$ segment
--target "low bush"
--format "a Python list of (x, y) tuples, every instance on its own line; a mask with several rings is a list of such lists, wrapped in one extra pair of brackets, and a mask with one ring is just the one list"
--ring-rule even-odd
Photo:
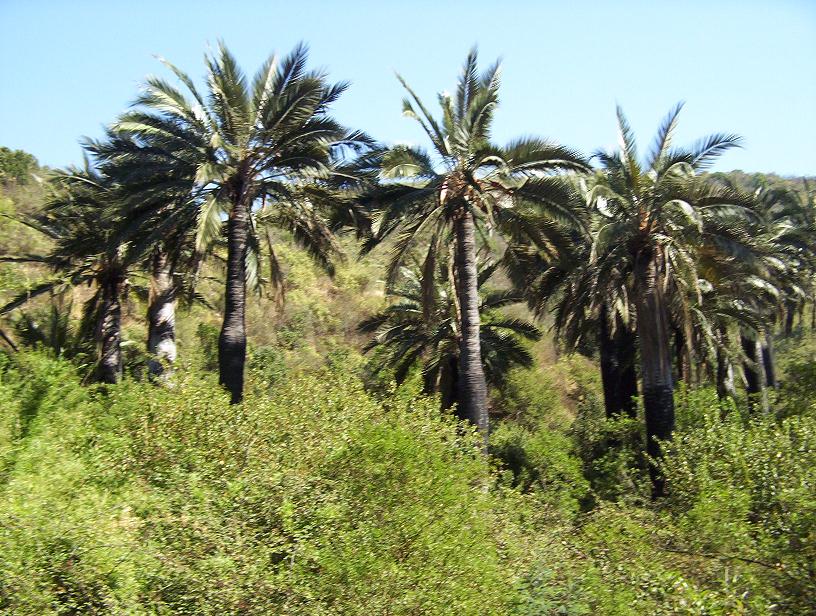
[(500, 614), (506, 612), (522, 560), (512, 556), (513, 528), (490, 485), (490, 474), (471, 431), (464, 434), (452, 420), (441, 418), (433, 399), (375, 403), (355, 380), (334, 372), (283, 383), (272, 396), (251, 394), (243, 405), (233, 407), (212, 381), (180, 369), (172, 389), (132, 381), (106, 390), (81, 388), (68, 363), (26, 353), (4, 374), (1, 385), (3, 478), (0, 494), (0, 608), (14, 614), (83, 613)]

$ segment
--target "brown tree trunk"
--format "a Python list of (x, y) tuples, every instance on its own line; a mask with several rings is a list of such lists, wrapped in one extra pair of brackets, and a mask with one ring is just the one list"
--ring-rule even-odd
[(637, 395), (637, 376), (635, 363), (636, 355), (636, 337), (616, 316), (616, 325), (614, 334), (610, 332), (608, 307), (603, 304), (601, 311), (599, 341), (601, 371), (606, 417), (612, 419), (623, 414), (633, 418), (637, 415), (633, 398)]
[(148, 367), (150, 375), (160, 375), (164, 372), (166, 364), (174, 364), (177, 353), (175, 338), (175, 323), (176, 289), (172, 274), (172, 269), (167, 254), (162, 250), (157, 250), (153, 257), (151, 272), (151, 283), (148, 310), (148, 339), (147, 350), (151, 357), (148, 362)]
[(464, 420), (469, 419), (462, 415), (461, 406), (457, 404), (458, 392), (458, 362), (457, 358), (451, 355), (440, 368), (439, 383), (439, 391), (441, 398), (441, 409), (446, 412), (456, 405), (455, 411), (457, 418)]
[(760, 342), (742, 333), (741, 338), (741, 345), (747, 359), (743, 364), (743, 370), (745, 378), (749, 409), (754, 410), (759, 409), (763, 411), (768, 411), (767, 399), (765, 388), (765, 373)]
[(775, 356), (773, 335), (770, 331), (766, 331), (764, 337), (764, 342), (761, 346), (762, 357), (765, 374), (765, 380), (766, 386), (773, 389), (777, 389), (778, 384), (777, 382), (775, 366)]
[(115, 271), (106, 273), (100, 280), (101, 290), (101, 302), (96, 330), (96, 335), (99, 352), (97, 375), (100, 382), (113, 384), (120, 381), (122, 373), (121, 338), (121, 311), (120, 296), (124, 280), (122, 272)]
[(249, 213), (240, 191), (236, 191), (239, 196), (233, 202), (228, 223), (228, 246), (224, 319), (219, 338), (219, 381), (231, 394), (231, 403), (236, 404), (242, 402), (246, 353), (245, 307), (246, 299), (245, 263), (248, 236)]
[(735, 394), (733, 380), (733, 373), (731, 365), (727, 355), (726, 348), (728, 344), (727, 332), (725, 328), (721, 328), (718, 332), (717, 363), (716, 382), (717, 394), (720, 399), (734, 398)]
[(456, 249), (455, 258), (457, 290), (460, 308), (459, 368), (457, 384), (458, 390), (459, 414), (476, 425), (484, 440), (486, 448), (489, 426), (487, 399), (487, 389), (481, 354), (477, 264), (476, 257), (475, 223), (470, 211), (463, 210), (455, 223)]
[(674, 326), (675, 353), (677, 370), (677, 380), (684, 382), (687, 386), (691, 384), (691, 359), (689, 350), (690, 344), (681, 326)]
[(647, 452), (652, 460), (650, 467), (653, 499), (665, 495), (665, 482), (655, 462), (662, 456), (659, 441), (670, 439), (674, 428), (673, 380), (668, 318), (655, 254), (649, 251), (639, 254), (635, 264), (635, 282), (637, 286), (635, 295), (641, 363), (647, 444)]
[(788, 300), (785, 304), (785, 320), (784, 331), (785, 337), (790, 337), (793, 333), (795, 313), (797, 307), (796, 303)]

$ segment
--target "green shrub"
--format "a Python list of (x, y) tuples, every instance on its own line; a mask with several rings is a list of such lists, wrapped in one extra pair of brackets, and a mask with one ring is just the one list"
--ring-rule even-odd
[(202, 322), (198, 326), (196, 332), (196, 336), (199, 347), (200, 357), (202, 361), (202, 365), (205, 370), (218, 370), (218, 349), (219, 329), (214, 325)]
[[(282, 349), (274, 347), (252, 351), (245, 404), (232, 406), (211, 375), (179, 366), (171, 388), (129, 381), (114, 387), (82, 387), (71, 363), (29, 350), (6, 358), (0, 372), (0, 612), (14, 614), (418, 614), (643, 614), (668, 615), (802, 613), (812, 611), (816, 505), (814, 496), (816, 428), (813, 409), (785, 418), (743, 416), (705, 390), (690, 390), (678, 402), (678, 430), (662, 462), (671, 497), (655, 505), (631, 497), (639, 488), (612, 485), (625, 463), (609, 452), (636, 451), (634, 420), (606, 421), (589, 398), (579, 409), (579, 423), (569, 431), (500, 421), (492, 434), (491, 451), (501, 467), (492, 473), (473, 432), (439, 413), (437, 402), (404, 390), (367, 395), (356, 376), (361, 359), (340, 345), (329, 355), (328, 368), (311, 375), (277, 374)], [(589, 467), (576, 443), (607, 443)], [(604, 495), (599, 490), (601, 475), (608, 484)], [(603, 497), (590, 504), (587, 494)]]
[(722, 409), (704, 392), (689, 404), (697, 418), (676, 433), (662, 467), (670, 487), (670, 507), (691, 551), (709, 554), (730, 564), (741, 573), (747, 592), (768, 596), (789, 613), (813, 608), (812, 598), (816, 595), (816, 579), (812, 570), (816, 555), (816, 413), (811, 412), (778, 420), (773, 416), (744, 415), (733, 408), (723, 419)]
[(572, 442), (566, 435), (543, 428), (533, 431), (509, 422), (503, 422), (491, 433), (490, 452), (497, 460), (502, 468), (510, 472), (510, 485), (525, 492), (534, 491), (559, 512), (574, 515), (588, 498), (589, 486), (582, 474), (581, 462), (572, 452)]
[(244, 405), (229, 405), (226, 396), (208, 380), (179, 368), (172, 389), (131, 381), (109, 389), (81, 388), (68, 364), (26, 352), (3, 377), (0, 387), (3, 420), (0, 449), (4, 462), (0, 506), (0, 609), (17, 614), (78, 613), (505, 614), (524, 561), (514, 549), (523, 535), (504, 508), (499, 493), (490, 491), (491, 476), (474, 434), (439, 416), (435, 401), (411, 399), (380, 404), (369, 398), (356, 380), (334, 371), (279, 384), (273, 397), (256, 394), (259, 388), (251, 385)]
[(519, 423), (529, 427), (544, 425), (552, 427), (564, 424), (565, 415), (559, 391), (555, 386), (550, 375), (538, 368), (517, 368), (510, 370), (501, 391), (498, 395), (498, 406), (504, 415)]

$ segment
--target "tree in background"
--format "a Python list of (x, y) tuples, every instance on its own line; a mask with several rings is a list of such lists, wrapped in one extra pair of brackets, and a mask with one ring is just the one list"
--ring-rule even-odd
[(9, 313), (35, 297), (74, 286), (89, 284), (94, 286), (95, 292), (85, 305), (83, 323), (93, 331), (81, 331), (83, 337), (91, 337), (96, 341), (98, 352), (95, 376), (104, 383), (117, 383), (122, 373), (121, 340), (121, 296), (127, 281), (128, 262), (124, 246), (116, 241), (117, 223), (108, 214), (118, 201), (120, 195), (113, 181), (88, 163), (84, 169), (72, 169), (56, 174), (52, 180), (53, 191), (42, 214), (35, 217), (20, 219), (23, 223), (45, 234), (54, 243), (52, 248), (46, 255), (16, 255), (0, 257), (0, 261), (36, 263), (48, 266), (55, 272), (51, 278), (24, 291), (0, 308), (0, 315)]
[[(402, 280), (388, 292), (394, 303), (360, 323), (359, 331), (374, 334), (374, 338), (364, 347), (364, 352), (377, 351), (372, 359), (376, 373), (385, 368), (393, 369), (396, 383), (402, 384), (415, 366), (421, 366), (424, 394), (440, 393), (441, 409), (447, 410), (456, 405), (459, 419), (469, 419), (461, 410), (458, 383), (460, 371), (459, 318), (448, 264), (443, 262), (432, 270), (402, 268), (400, 275)], [(539, 340), (542, 334), (534, 325), (521, 319), (507, 317), (499, 312), (500, 308), (521, 302), (521, 295), (511, 290), (486, 291), (481, 288), (495, 271), (496, 264), (479, 268), (478, 283), (480, 290), (479, 312), (482, 320), (480, 326), (480, 347), (487, 385), (500, 388), (508, 372), (514, 366), (532, 367), (534, 360), (523, 342)]]
[(23, 185), (28, 183), (31, 178), (33, 173), (39, 169), (36, 158), (32, 155), (22, 150), (12, 150), (6, 147), (0, 147), (0, 183), (5, 184), (14, 183)]
[(598, 347), (606, 417), (611, 418), (623, 415), (634, 417), (636, 413), (634, 397), (638, 395), (636, 356), (636, 341), (630, 296), (626, 287), (626, 273), (612, 267), (605, 271), (592, 265), (593, 227), (599, 219), (585, 203), (586, 180), (578, 180), (571, 209), (581, 220), (581, 225), (561, 228), (562, 237), (556, 241), (557, 234), (550, 233), (551, 241), (544, 248), (528, 243), (517, 243), (508, 247), (503, 264), (515, 287), (525, 298), (531, 310), (541, 319), (551, 315), (556, 338), (570, 351)]
[[(644, 161), (639, 160), (634, 135), (621, 109), (617, 109), (620, 149), (616, 152), (597, 152), (602, 171), (593, 181), (590, 200), (604, 221), (595, 234), (591, 264), (603, 271), (615, 270), (628, 273), (635, 308), (640, 357), (640, 370), (646, 423), (647, 451), (653, 460), (660, 457), (660, 441), (671, 437), (674, 425), (672, 350), (669, 337), (671, 322), (666, 293), (670, 278), (682, 278), (689, 289), (697, 285), (696, 254), (708, 215), (751, 208), (751, 201), (738, 192), (714, 183), (698, 174), (720, 155), (740, 142), (735, 135), (717, 134), (705, 138), (689, 149), (672, 149), (672, 139), (681, 105), (677, 105), (668, 115), (659, 128), (653, 147)], [(662, 496), (665, 490), (664, 481), (653, 464), (651, 470), (654, 497)]]

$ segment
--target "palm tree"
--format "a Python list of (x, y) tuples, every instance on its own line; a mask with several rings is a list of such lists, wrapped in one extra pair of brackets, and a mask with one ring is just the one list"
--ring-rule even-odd
[(764, 224), (764, 234), (775, 249), (774, 254), (778, 283), (782, 292), (780, 309), (785, 314), (784, 334), (789, 337), (792, 333), (795, 313), (801, 304), (812, 294), (813, 278), (816, 268), (816, 247), (812, 239), (816, 233), (816, 209), (809, 201), (808, 187), (806, 182), (804, 193), (787, 188), (776, 188), (768, 186), (757, 186), (755, 193), (758, 204), (758, 210)]
[[(522, 293), (531, 309), (539, 318), (551, 313), (556, 338), (571, 352), (595, 343), (599, 352), (605, 411), (607, 418), (636, 415), (636, 406), (633, 398), (638, 395), (636, 360), (636, 338), (629, 315), (632, 311), (622, 271), (606, 271), (601, 279), (592, 263), (592, 227), (594, 223), (592, 214), (577, 190), (572, 208), (584, 223), (577, 228), (563, 228), (563, 237), (544, 249), (526, 243), (508, 246), (503, 263), (518, 292)], [(586, 189), (586, 183), (580, 180), (578, 188)]]
[(431, 143), (433, 155), (418, 147), (396, 146), (380, 153), (373, 163), (382, 182), (368, 198), (378, 212), (374, 237), (368, 248), (390, 236), (396, 236), (389, 269), (391, 279), (406, 255), (419, 240), (452, 235), (454, 277), (461, 327), (458, 338), (459, 354), (458, 396), (462, 414), (477, 426), (486, 440), (488, 431), (487, 390), (481, 347), (477, 260), (478, 237), (495, 230), (510, 242), (526, 237), (537, 243), (546, 243), (547, 231), (553, 220), (571, 220), (572, 214), (566, 206), (570, 190), (559, 178), (549, 175), (558, 170), (585, 170), (587, 165), (583, 158), (572, 150), (535, 138), (519, 139), (502, 148), (490, 143), (490, 129), (498, 103), (499, 63), (478, 75), (477, 54), (474, 50), (468, 55), (455, 95), (439, 94), (442, 118), (437, 120), (403, 79), (398, 77), (409, 95), (403, 102), (403, 113), (420, 124)]
[[(617, 109), (620, 149), (617, 153), (597, 152), (603, 173), (596, 178), (589, 198), (605, 222), (596, 232), (593, 247), (593, 262), (600, 271), (629, 272), (635, 310), (641, 363), (642, 395), (645, 409), (647, 450), (653, 461), (660, 456), (660, 441), (670, 439), (674, 425), (672, 353), (669, 336), (670, 314), (665, 291), (671, 278), (684, 280), (686, 289), (695, 289), (697, 282), (695, 251), (700, 244), (707, 218), (736, 211), (749, 210), (753, 202), (738, 192), (712, 182), (697, 174), (728, 149), (738, 146), (739, 138), (733, 135), (717, 134), (705, 138), (689, 149), (672, 149), (671, 143), (681, 105), (677, 105), (667, 116), (659, 129), (653, 147), (644, 162), (639, 159), (633, 133), (621, 109)], [(655, 464), (651, 468), (654, 497), (664, 494), (665, 486)]]
[[(189, 301), (202, 299), (195, 293), (195, 283), (203, 255), (196, 252), (196, 228), (194, 194), (196, 165), (187, 159), (179, 141), (163, 139), (161, 135), (153, 135), (138, 142), (125, 133), (118, 133), (108, 130), (105, 139), (97, 141), (87, 140), (84, 146), (99, 162), (106, 174), (117, 181), (121, 195), (115, 214), (119, 220), (117, 240), (129, 244), (131, 258), (141, 261), (150, 278), (147, 312), (148, 329), (147, 350), (150, 357), (148, 368), (151, 375), (162, 375), (166, 365), (173, 365), (177, 354), (175, 339), (175, 311), (179, 296)], [(188, 218), (173, 220), (173, 226), (167, 225), (168, 213), (182, 210)]]
[[(419, 269), (400, 268), (401, 282), (389, 291), (393, 301), (388, 307), (361, 322), (358, 330), (375, 335), (364, 348), (364, 352), (377, 351), (375, 373), (385, 368), (393, 369), (397, 384), (403, 383), (414, 366), (421, 365), (424, 394), (440, 393), (442, 410), (447, 410), (456, 405), (459, 419), (469, 419), (462, 413), (457, 385), (460, 373), (459, 314), (456, 308), (455, 291), (450, 281), (450, 267), (444, 263), (428, 272), (426, 267)], [(515, 366), (531, 367), (534, 359), (522, 341), (540, 340), (541, 332), (532, 324), (520, 319), (509, 318), (498, 311), (503, 307), (524, 301), (521, 295), (513, 291), (485, 291), (481, 288), (496, 270), (496, 264), (479, 268), (478, 279), (480, 290), (479, 309), (482, 321), (480, 325), (480, 349), (487, 383), (494, 388), (501, 388), (509, 370)]]
[(53, 277), (24, 291), (0, 308), (0, 315), (6, 314), (38, 296), (81, 284), (94, 284), (95, 292), (85, 305), (85, 322), (94, 324), (93, 337), (98, 344), (97, 378), (104, 383), (118, 383), (122, 373), (121, 342), (121, 296), (126, 282), (128, 266), (124, 248), (115, 238), (116, 222), (106, 214), (111, 206), (116, 203), (120, 195), (111, 179), (87, 163), (84, 169), (71, 169), (57, 174), (52, 181), (54, 190), (42, 215), (20, 220), (25, 224), (43, 233), (53, 241), (53, 249), (47, 255), (17, 255), (0, 257), (2, 261), (38, 263), (49, 266), (54, 272)]
[[(182, 177), (194, 170), (192, 198), (180, 202), (164, 200), (134, 207), (133, 216), (157, 220), (156, 204), (162, 202), (160, 220), (150, 236), (165, 240), (168, 230), (184, 228), (195, 220), (197, 253), (204, 253), (222, 231), (222, 220), (226, 218), (227, 259), (224, 319), (219, 340), (220, 383), (230, 392), (233, 404), (242, 400), (246, 345), (245, 312), (249, 254), (253, 247), (261, 247), (255, 225), (259, 221), (286, 228), (322, 262), (327, 264), (335, 247), (328, 226), (314, 200), (318, 197), (303, 198), (307, 185), (331, 179), (334, 160), (350, 148), (355, 151), (371, 143), (363, 133), (347, 131), (328, 115), (329, 109), (347, 87), (346, 83), (330, 84), (322, 71), (306, 71), (307, 48), (300, 44), (283, 60), (271, 56), (249, 84), (231, 54), (222, 43), (216, 56), (207, 57), (207, 97), (203, 96), (186, 73), (166, 63), (187, 90), (186, 94), (163, 80), (150, 77), (132, 109), (113, 126), (113, 132), (153, 150), (164, 150), (167, 157), (177, 157)], [(268, 209), (255, 219), (255, 206), (263, 201)]]

